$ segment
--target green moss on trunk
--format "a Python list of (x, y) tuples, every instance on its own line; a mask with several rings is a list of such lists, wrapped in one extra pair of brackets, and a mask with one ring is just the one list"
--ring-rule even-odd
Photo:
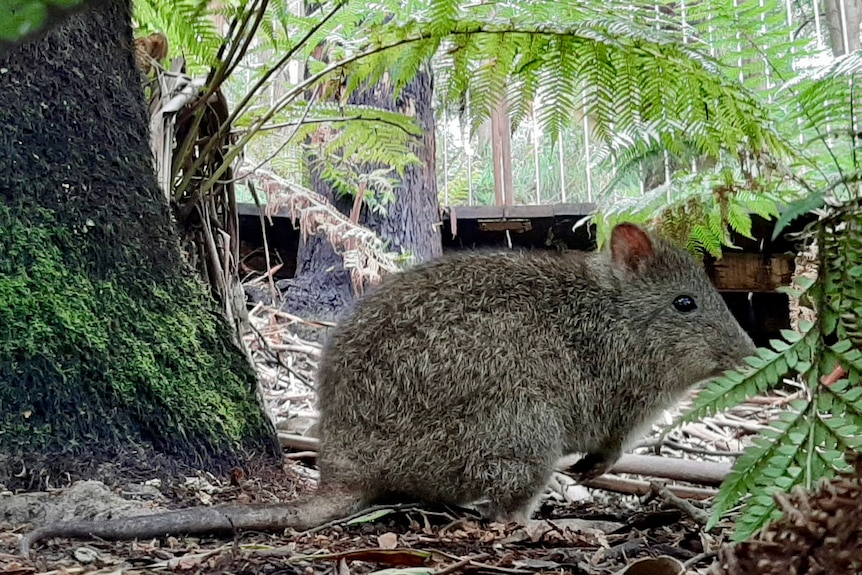
[(201, 282), (182, 261), (168, 207), (155, 179), (140, 80), (134, 67), (129, 0), (106, 0), (99, 8), (75, 18), (43, 39), (16, 48), (0, 60), (0, 455), (73, 453), (104, 457), (148, 446), (205, 469), (239, 464), (249, 450), (277, 455), (277, 442), (257, 396), (255, 376), (243, 353), (231, 341), (229, 328)]

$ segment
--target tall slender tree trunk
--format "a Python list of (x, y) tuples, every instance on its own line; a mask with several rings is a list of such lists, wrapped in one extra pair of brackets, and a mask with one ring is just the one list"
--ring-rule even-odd
[[(822, 0), (828, 26), (829, 39), (833, 54), (838, 56), (860, 49), (860, 25), (862, 25), (862, 0)], [(845, 23), (847, 34), (847, 46), (845, 46)], [(843, 3), (844, 13), (842, 18), (841, 7)]]
[[(68, 471), (72, 477), (94, 476), (101, 461), (125, 462), (148, 468), (179, 464), (220, 471), (243, 462), (250, 451), (275, 456), (279, 451), (272, 426), (263, 413), (253, 370), (244, 353), (232, 343), (227, 323), (190, 267), (183, 261), (168, 206), (156, 183), (140, 79), (134, 63), (130, 0), (105, 0), (40, 39), (11, 49), (0, 60), (0, 327), (0, 484), (33, 486), (41, 475), (53, 477)], [(10, 477), (23, 467), (31, 476)]]
[[(413, 115), (424, 131), (424, 138), (415, 144), (414, 152), (422, 161), (421, 165), (412, 165), (406, 169), (394, 202), (387, 206), (385, 215), (373, 214), (364, 205), (358, 221), (378, 233), (396, 251), (401, 250), (411, 253), (416, 261), (426, 261), (442, 253), (435, 161), (435, 126), (432, 105), (433, 84), (430, 72), (424, 69), (394, 99), (392, 86), (383, 81), (374, 86), (356, 92), (350, 99), (351, 104), (368, 105)], [(303, 242), (299, 248), (297, 274), (285, 294), (285, 309), (297, 314), (322, 320), (335, 320), (349, 309), (355, 298), (348, 273), (343, 270), (341, 258), (323, 236), (313, 236)], [(337, 197), (331, 186), (312, 171), (312, 179), (315, 190), (331, 201), (342, 213), (349, 214), (353, 204), (353, 198)], [(367, 166), (368, 172), (381, 166)]]

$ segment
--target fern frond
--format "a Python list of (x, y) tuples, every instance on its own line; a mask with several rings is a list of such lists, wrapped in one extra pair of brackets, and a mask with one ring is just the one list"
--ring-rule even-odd
[(783, 340), (771, 341), (772, 349), (758, 349), (758, 356), (746, 360), (750, 367), (746, 372), (729, 372), (707, 385), (683, 420), (690, 420), (737, 405), (748, 397), (770, 390), (787, 376), (795, 374), (807, 393), (793, 402), (746, 450), (722, 485), (712, 511), (710, 527), (741, 501), (733, 536), (738, 541), (749, 537), (780, 515), (771, 495), (779, 490), (787, 492), (797, 484), (809, 488), (817, 481), (850, 469), (843, 454), (862, 448), (862, 351), (858, 339), (862, 294), (862, 257), (857, 250), (862, 249), (862, 209), (856, 198), (843, 203), (833, 198), (829, 208), (821, 211), (821, 218), (815, 224), (819, 257), (817, 279), (796, 278), (801, 289), (786, 290), (796, 297), (804, 297), (815, 304), (817, 316), (815, 323), (800, 322), (801, 333), (782, 331)]
[(784, 340), (771, 340), (772, 349), (759, 348), (756, 356), (745, 359), (750, 368), (744, 371), (740, 370), (729, 371), (709, 383), (700, 391), (691, 408), (683, 417), (681, 421), (693, 421), (731, 408), (741, 404), (749, 398), (769, 391), (782, 383), (782, 378), (788, 374), (792, 366), (799, 371), (810, 369), (813, 351), (818, 335), (812, 326), (807, 326), (807, 331), (802, 334), (787, 330), (781, 332)]
[(798, 481), (802, 471), (797, 461), (800, 445), (804, 445), (804, 439), (808, 432), (808, 422), (801, 414), (801, 408), (805, 407), (804, 402), (798, 402), (799, 412), (784, 412), (779, 420), (772, 422), (769, 428), (762, 431), (760, 436), (753, 439), (753, 445), (744, 452), (723, 482), (720, 490), (714, 501), (711, 517), (706, 529), (714, 527), (722, 515), (743, 501), (740, 517), (734, 531), (734, 539), (744, 539), (779, 515), (772, 493), (780, 489), (787, 489)]
[(188, 69), (192, 74), (199, 74), (217, 63), (216, 55), (222, 40), (222, 36), (215, 26), (207, 0), (178, 0), (169, 3), (158, 0), (134, 0), (134, 18), (138, 28), (137, 35), (143, 35), (158, 31), (166, 34), (169, 44), (169, 57), (185, 56)]

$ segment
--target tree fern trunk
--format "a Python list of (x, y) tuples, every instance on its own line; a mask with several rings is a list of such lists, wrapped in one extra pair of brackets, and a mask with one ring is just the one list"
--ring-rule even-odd
[[(164, 198), (156, 183), (140, 79), (134, 63), (130, 0), (106, 0), (37, 41), (17, 46), (0, 60), (0, 274), (0, 484), (38, 486), (38, 477), (98, 476), (100, 462), (123, 462), (150, 469), (170, 462), (217, 470), (242, 463), (248, 450), (273, 455), (279, 453), (272, 428), (262, 411), (253, 371), (242, 351), (232, 344), (229, 329), (204, 287), (181, 258), (176, 232)], [(12, 471), (24, 468), (29, 476), (11, 478)]]
[[(350, 103), (367, 105), (414, 114), (425, 135), (414, 151), (423, 164), (408, 167), (397, 191), (395, 202), (387, 206), (386, 215), (373, 214), (363, 205), (359, 222), (376, 232), (385, 240), (390, 241), (392, 250), (404, 250), (413, 254), (417, 261), (425, 261), (442, 253), (439, 217), (435, 163), (435, 137), (434, 118), (431, 103), (433, 86), (430, 72), (423, 71), (401, 91), (397, 100), (393, 96), (392, 87), (384, 82), (357, 92), (350, 98)], [(285, 293), (285, 309), (296, 314), (321, 320), (335, 320), (347, 311), (356, 297), (351, 287), (349, 274), (343, 270), (340, 257), (325, 238), (316, 235), (302, 243), (299, 249), (297, 275)], [(337, 198), (331, 186), (312, 171), (312, 182), (315, 190), (330, 200), (342, 213), (349, 214), (353, 204), (353, 198)], [(368, 172), (382, 166), (368, 165)]]

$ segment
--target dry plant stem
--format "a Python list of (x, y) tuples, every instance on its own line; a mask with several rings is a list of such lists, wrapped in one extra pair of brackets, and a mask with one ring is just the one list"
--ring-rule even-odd
[(286, 345), (284, 344), (271, 344), (270, 348), (275, 351), (285, 351), (305, 354), (313, 357), (314, 358), (318, 358), (321, 356), (321, 352), (320, 348), (311, 345), (291, 344)]
[(475, 563), (474, 562), (488, 557), (488, 553), (481, 553), (461, 560), (443, 569), (435, 571), (433, 575), (448, 575), (459, 571)]
[(736, 418), (730, 414), (723, 414), (714, 418), (714, 421), (718, 424), (725, 427), (741, 429), (742, 430), (751, 433), (758, 433), (762, 431), (765, 426), (755, 423), (747, 422)]
[(283, 447), (305, 451), (314, 451), (316, 460), (316, 453), (319, 447), (319, 441), (317, 438), (285, 433), (278, 433), (278, 438), (279, 442)]
[(262, 207), (253, 182), (249, 181), (248, 186), (257, 207), (262, 233), (264, 255), (267, 268), (271, 272), (266, 274), (269, 281), (269, 286), (274, 301), (278, 293), (275, 284), (272, 271), (273, 266), (271, 262), (269, 245), (268, 240)]
[[(643, 475), (706, 485), (720, 485), (730, 470), (730, 465), (721, 463), (643, 455), (625, 454), (616, 463), (609, 472)], [(317, 450), (319, 446), (319, 439), (293, 434), (279, 433), (278, 438), (282, 447), (307, 451)]]
[(366, 186), (364, 182), (359, 184), (357, 192), (355, 195), (354, 202), (351, 209), (350, 216), (350, 220), (355, 224), (359, 223), (360, 212), (363, 201), (366, 191)]
[(718, 555), (715, 551), (709, 551), (697, 555), (683, 562), (684, 569), (691, 569), (695, 565), (699, 563), (707, 560), (712, 559)]
[(665, 503), (682, 511), (701, 526), (707, 525), (709, 518), (709, 514), (703, 510), (696, 507), (687, 501), (673, 494), (666, 486), (660, 485), (654, 482), (650, 482), (651, 496), (657, 496)]
[(276, 352), (272, 352), (272, 347), (268, 340), (253, 325), (249, 324), (249, 328), (256, 336), (264, 348), (270, 351), (274, 359), (279, 366), (282, 367), (306, 386), (312, 389), (315, 389), (313, 383), (307, 380), (305, 376), (282, 361), (280, 355)]
[[(605, 475), (588, 481), (582, 484), (586, 487), (606, 490), (620, 493), (636, 495), (647, 495), (651, 492), (649, 482), (637, 480), (628, 479)], [(719, 490), (708, 488), (703, 488), (675, 485), (667, 486), (667, 489), (679, 497), (688, 499), (701, 500), (707, 499), (716, 496)]]
[(720, 485), (732, 468), (729, 464), (696, 460), (632, 454), (626, 454), (619, 459), (610, 470), (614, 473), (623, 473), (639, 475), (644, 475), (705, 485)]
[(800, 390), (783, 396), (755, 396), (747, 399), (745, 403), (755, 405), (766, 405), (772, 407), (781, 407), (803, 396), (803, 394)]
[(713, 450), (697, 448), (688, 446), (669, 439), (666, 439), (658, 443), (674, 449), (688, 453), (707, 456), (714, 456), (737, 457), (741, 456), (744, 453), (740, 451), (735, 451)]
[(726, 438), (724, 436), (709, 429), (703, 425), (687, 424), (680, 428), (681, 431), (698, 439), (715, 444), (724, 442)]
[(286, 459), (294, 460), (310, 458), (316, 458), (316, 451), (301, 451), (295, 452), (285, 454)]
[[(290, 523), (295, 518), (296, 510), (293, 504), (282, 505), (227, 505), (215, 507), (194, 507), (171, 512), (169, 532), (176, 533), (198, 534), (202, 533), (215, 534), (233, 534), (240, 530), (271, 530)], [(105, 528), (110, 522), (77, 522), (50, 524), (34, 530), (21, 539), (19, 550), (22, 556), (28, 557), (33, 544), (41, 540), (52, 537), (93, 537), (89, 531), (95, 528)], [(98, 535), (104, 538), (113, 539), (133, 539), (145, 536), (156, 530), (160, 531), (166, 520), (163, 513), (116, 519), (117, 525), (111, 525)]]
[(376, 512), (389, 510), (394, 511), (415, 511), (422, 512), (421, 508), (414, 503), (402, 503), (404, 504), (383, 505), (371, 506), (363, 509), (349, 516), (321, 524), (301, 532), (301, 535), (306, 536), (325, 530), (332, 527), (345, 524), (353, 520)]

